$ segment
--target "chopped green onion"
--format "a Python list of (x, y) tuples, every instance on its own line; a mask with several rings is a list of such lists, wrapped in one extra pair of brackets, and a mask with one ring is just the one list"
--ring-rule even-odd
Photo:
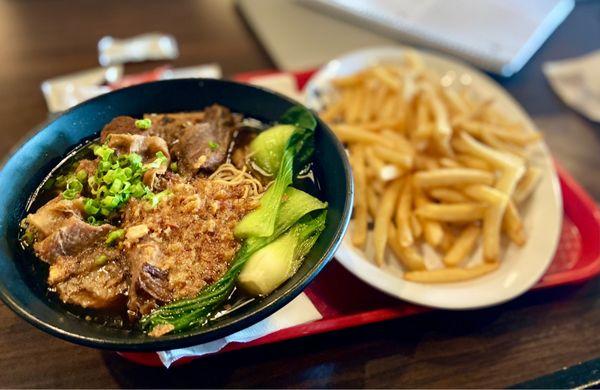
[(103, 208), (112, 209), (116, 208), (119, 204), (119, 198), (115, 196), (110, 195), (105, 197), (100, 202), (103, 207)]
[(83, 183), (87, 178), (87, 172), (84, 170), (79, 170), (76, 174), (76, 179)]
[(121, 239), (125, 234), (125, 230), (123, 229), (118, 229), (109, 233), (105, 242), (108, 245), (110, 245), (117, 240)]
[(72, 200), (76, 198), (82, 190), (83, 186), (81, 182), (74, 178), (71, 178), (67, 183), (65, 191), (64, 190), (62, 194), (64, 198), (68, 200)]
[(219, 145), (217, 142), (213, 141), (209, 141), (208, 144), (209, 148), (214, 151), (214, 150), (218, 149)]
[(162, 200), (166, 197), (172, 194), (172, 191), (168, 190), (163, 191), (156, 194), (150, 193), (145, 196), (145, 199), (150, 203), (150, 207), (153, 208), (157, 206), (160, 202)]
[(130, 192), (135, 198), (139, 198), (143, 197), (146, 193), (146, 189), (145, 189), (143, 184), (139, 182), (138, 183), (132, 184), (130, 188)]
[(178, 166), (177, 162), (172, 162), (170, 165), (170, 167), (171, 171), (176, 172), (178, 171)]
[(147, 168), (150, 169), (157, 169), (159, 168), (168, 161), (167, 157), (160, 151), (159, 150), (156, 154), (156, 159), (152, 162), (148, 164), (147, 163)]
[(100, 267), (106, 264), (108, 259), (108, 258), (105, 254), (101, 254), (95, 259), (94, 264), (95, 266)]
[(102, 161), (108, 161), (110, 158), (115, 152), (115, 150), (111, 148), (106, 145), (99, 145), (101, 146), (97, 146), (93, 149), (95, 155), (101, 158)]
[[(99, 212), (100, 208), (97, 201), (93, 199), (86, 199), (84, 202), (84, 209), (85, 213), (89, 215), (93, 218), (93, 215), (97, 214)], [(94, 221), (95, 223), (95, 218)], [(92, 223), (94, 222), (89, 222)]]
[(135, 121), (135, 126), (140, 129), (145, 130), (149, 129), (151, 127), (152, 123), (150, 119), (140, 119)]
[(123, 188), (123, 183), (120, 179), (116, 178), (113, 182), (110, 188), (110, 192), (115, 194), (120, 192)]

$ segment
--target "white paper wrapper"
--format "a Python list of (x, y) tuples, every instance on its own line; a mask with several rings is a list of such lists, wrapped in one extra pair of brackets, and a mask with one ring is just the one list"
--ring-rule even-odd
[(44, 81), (41, 86), (48, 108), (49, 112), (56, 112), (65, 110), (83, 101), (104, 93), (110, 91), (109, 87), (101, 85), (107, 83), (113, 83), (121, 79), (123, 72), (123, 67), (119, 65), (105, 68), (96, 68), (62, 76)]
[(105, 66), (130, 62), (140, 62), (150, 60), (154, 60), (173, 59), (178, 57), (179, 53), (177, 43), (175, 39), (172, 35), (157, 33), (150, 33), (136, 36), (126, 39), (119, 39), (108, 36), (103, 37), (98, 43), (99, 59), (100, 64)]
[(222, 77), (222, 71), (220, 66), (215, 63), (210, 64), (206, 64), (197, 66), (186, 67), (171, 69), (166, 70), (160, 77), (162, 79), (169, 79), (192, 78), (213, 78), (218, 79)]
[(220, 339), (207, 343), (187, 348), (159, 352), (157, 353), (163, 364), (167, 368), (176, 361), (184, 357), (197, 357), (212, 353), (218, 352), (228, 344), (232, 342), (240, 342), (245, 343), (259, 338), (280, 330), (321, 319), (322, 316), (306, 295), (302, 293), (281, 309), (265, 319), (243, 330)]
[(553, 89), (562, 100), (569, 106), (594, 121), (600, 122), (600, 50), (581, 57), (545, 63), (543, 67), (544, 73), (548, 79)]

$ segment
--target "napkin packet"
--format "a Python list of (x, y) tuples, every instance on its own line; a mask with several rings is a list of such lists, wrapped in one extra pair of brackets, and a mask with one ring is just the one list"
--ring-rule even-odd
[(581, 57), (556, 61), (548, 62), (543, 65), (543, 71), (555, 93), (570, 107), (593, 121), (600, 122), (600, 49)]

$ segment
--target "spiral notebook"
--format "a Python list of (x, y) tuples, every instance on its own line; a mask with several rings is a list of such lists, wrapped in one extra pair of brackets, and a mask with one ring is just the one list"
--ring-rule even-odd
[(520, 70), (571, 11), (574, 6), (574, 0), (419, 0), (297, 0), (299, 4), (364, 27), (405, 43), (424, 46), (440, 50), (462, 58), (481, 68), (506, 76), (510, 76)]

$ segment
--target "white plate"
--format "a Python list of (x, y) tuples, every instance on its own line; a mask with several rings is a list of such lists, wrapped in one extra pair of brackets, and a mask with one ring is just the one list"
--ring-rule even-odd
[[(556, 173), (546, 145), (541, 143), (532, 152), (534, 164), (544, 171), (539, 185), (523, 209), (523, 218), (528, 240), (524, 247), (503, 244), (503, 260), (499, 269), (492, 273), (471, 281), (441, 284), (421, 284), (405, 281), (402, 277), (402, 270), (388, 252), (387, 266), (381, 269), (374, 264), (371, 248), (367, 247), (365, 252), (355, 249), (345, 239), (335, 256), (347, 269), (368, 284), (388, 294), (413, 303), (445, 309), (468, 309), (488, 306), (501, 303), (518, 296), (528, 290), (540, 279), (551, 262), (558, 242), (563, 217), (562, 198)], [(390, 63), (403, 61), (404, 48), (399, 47), (385, 47), (360, 50), (333, 60), (316, 73), (309, 81), (306, 87), (306, 104), (316, 110), (321, 108), (332, 78), (351, 74), (361, 69), (381, 62)], [(483, 97), (493, 96), (502, 110), (524, 123), (533, 130), (537, 131), (532, 121), (519, 104), (503, 89), (486, 75), (463, 63), (445, 56), (420, 51), (426, 65), (440, 74), (472, 87)], [(437, 262), (435, 253), (429, 249), (424, 254), (428, 264)], [(481, 257), (476, 252), (474, 258)]]

